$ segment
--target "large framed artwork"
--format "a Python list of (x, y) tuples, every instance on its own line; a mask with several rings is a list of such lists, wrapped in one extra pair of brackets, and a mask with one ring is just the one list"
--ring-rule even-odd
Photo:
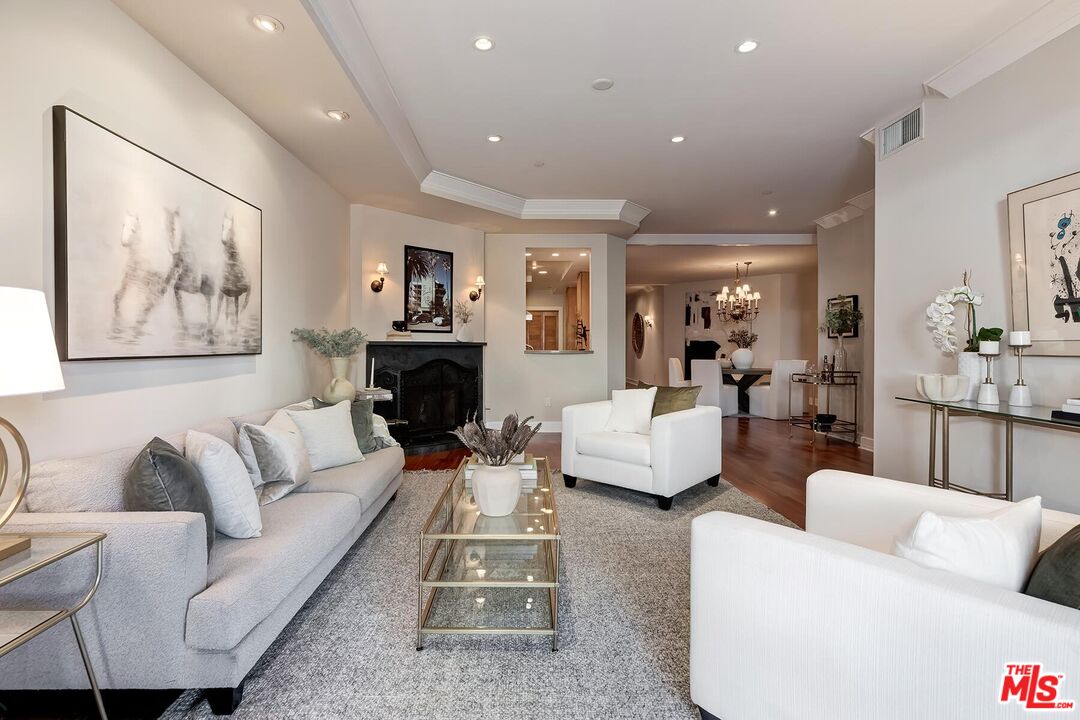
[(1008, 194), (1008, 200), (1013, 306), (1013, 329), (1030, 331), (1033, 344), (1028, 354), (1080, 356), (1080, 172)]
[(404, 251), (405, 283), (404, 312), (407, 330), (415, 332), (453, 333), (453, 256), (452, 252), (416, 247), (406, 245)]
[[(833, 310), (845, 305), (849, 307), (854, 311), (859, 310), (859, 300), (858, 295), (849, 295), (841, 297), (834, 297), (827, 299), (826, 310)], [(855, 324), (853, 328), (850, 332), (839, 334), (827, 329), (827, 337), (831, 339), (837, 339), (841, 335), (846, 338), (859, 338), (859, 324)]]
[(262, 352), (262, 210), (66, 107), (52, 107), (54, 176), (56, 332), (62, 360), (178, 357), (257, 354)]

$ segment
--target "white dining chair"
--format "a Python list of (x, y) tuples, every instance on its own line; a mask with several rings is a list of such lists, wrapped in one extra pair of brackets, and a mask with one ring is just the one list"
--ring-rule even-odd
[(669, 373), (668, 384), (671, 387), (687, 387), (691, 386), (691, 381), (685, 379), (685, 375), (682, 363), (680, 359), (676, 357), (671, 357), (668, 361), (668, 375)]
[[(790, 415), (801, 415), (804, 410), (804, 386), (798, 385), (791, 387), (791, 374), (805, 372), (808, 364), (807, 360), (778, 360), (773, 365), (768, 385), (754, 385), (748, 389), (750, 414), (775, 420), (788, 420)], [(789, 386), (791, 390), (791, 399), (789, 408)]]

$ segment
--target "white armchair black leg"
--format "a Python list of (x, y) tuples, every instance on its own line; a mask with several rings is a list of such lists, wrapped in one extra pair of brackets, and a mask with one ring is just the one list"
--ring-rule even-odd
[(569, 475), (564, 473), (563, 476), (565, 487), (570, 488), (574, 488), (576, 485), (577, 479), (575, 476)]

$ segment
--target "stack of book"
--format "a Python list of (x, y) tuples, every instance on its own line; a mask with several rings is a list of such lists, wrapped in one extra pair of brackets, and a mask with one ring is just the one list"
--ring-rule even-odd
[(1061, 410), (1055, 410), (1051, 412), (1052, 420), (1080, 424), (1080, 398), (1068, 398), (1062, 406)]
[(390, 341), (399, 340), (409, 340), (412, 336), (411, 331), (398, 331), (392, 330), (387, 332), (386, 339)]
[[(522, 480), (522, 489), (532, 489), (536, 488), (538, 477), (538, 470), (535, 456), (522, 454), (515, 458), (511, 465), (519, 470)], [(475, 456), (470, 459), (465, 471), (465, 487), (470, 489), (472, 476), (474, 471), (480, 464)]]

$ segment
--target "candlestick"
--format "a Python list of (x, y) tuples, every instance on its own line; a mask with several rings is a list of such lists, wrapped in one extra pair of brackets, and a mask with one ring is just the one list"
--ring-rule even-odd
[(371, 368), (369, 386), (368, 384), (369, 389), (375, 387), (375, 361), (372, 357), (371, 364)]
[(1009, 345), (1015, 347), (1026, 347), (1031, 345), (1031, 336), (1030, 331), (1011, 331), (1009, 334)]

